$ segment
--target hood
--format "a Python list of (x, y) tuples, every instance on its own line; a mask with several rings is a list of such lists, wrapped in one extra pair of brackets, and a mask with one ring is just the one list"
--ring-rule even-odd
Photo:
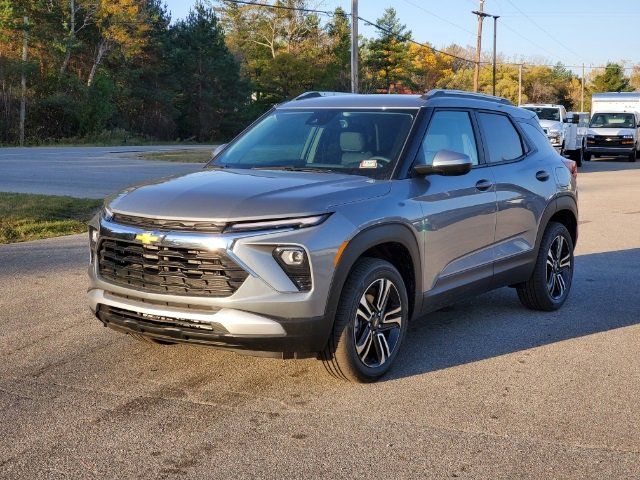
[(539, 123), (542, 128), (547, 129), (552, 129), (561, 131), (563, 127), (563, 126), (562, 122), (551, 120), (539, 120)]
[(176, 177), (166, 178), (126, 189), (111, 200), (109, 206), (113, 211), (133, 215), (169, 219), (198, 220), (238, 220), (269, 217), (273, 218), (323, 213), (338, 205), (360, 201), (385, 195), (390, 191), (391, 182), (387, 180), (375, 180), (362, 176), (326, 173), (234, 169), (230, 170), (207, 170)]
[(588, 128), (588, 134), (606, 136), (634, 135), (636, 130), (632, 128)]

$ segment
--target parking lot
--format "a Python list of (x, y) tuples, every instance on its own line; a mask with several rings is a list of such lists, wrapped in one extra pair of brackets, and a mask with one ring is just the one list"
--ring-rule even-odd
[(514, 290), (508, 288), (461, 302), (413, 323), (393, 372), (375, 385), (346, 384), (328, 376), (319, 362), (253, 358), (194, 346), (160, 346), (144, 344), (102, 327), (91, 315), (85, 301), (87, 250), (84, 234), (0, 247), (0, 478), (132, 478), (314, 478), (325, 477), (386, 478), (640, 478), (640, 295), (640, 163), (602, 161), (586, 163), (579, 173), (581, 225), (576, 254), (576, 275), (568, 302), (558, 313), (527, 312), (520, 305)]
[(211, 150), (213, 146), (199, 145), (166, 145), (162, 146), (96, 147), (70, 147), (4, 148), (0, 149), (0, 163), (2, 167), (0, 178), (0, 192), (6, 191), (24, 193), (35, 193), (51, 195), (67, 195), (83, 198), (102, 198), (127, 186), (156, 178), (192, 172), (202, 168), (202, 164), (175, 163), (160, 161), (141, 160), (136, 157), (142, 153), (184, 150)]

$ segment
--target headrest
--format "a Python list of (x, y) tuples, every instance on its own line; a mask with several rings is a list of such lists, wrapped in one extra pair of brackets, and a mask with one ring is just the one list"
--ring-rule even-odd
[(365, 147), (365, 141), (363, 133), (352, 131), (346, 131), (340, 133), (340, 147), (343, 152), (360, 152), (364, 151)]

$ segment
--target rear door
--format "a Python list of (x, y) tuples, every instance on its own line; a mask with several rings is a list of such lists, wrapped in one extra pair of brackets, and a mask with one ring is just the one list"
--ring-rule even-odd
[[(496, 183), (497, 207), (497, 218), (495, 238), (495, 264), (494, 275), (498, 276), (504, 272), (528, 265), (534, 250), (540, 220), (546, 206), (556, 191), (554, 166), (550, 160), (558, 155), (545, 141), (543, 151), (537, 148), (533, 142), (529, 141), (520, 126), (508, 114), (492, 111), (478, 111), (477, 119), (484, 142), (486, 159), (493, 173)], [(538, 128), (526, 124), (534, 134), (543, 135)]]
[[(493, 272), (493, 248), (496, 218), (496, 195), (492, 173), (484, 161), (475, 119), (471, 110), (459, 109), (436, 109), (433, 113), (419, 150), (416, 162), (431, 163), (435, 154), (440, 150), (449, 150), (463, 153), (470, 157), (474, 165), (469, 173), (459, 176), (430, 175), (416, 179), (417, 199), (421, 204), (424, 214), (422, 225), (425, 259), (423, 284), (433, 297), (441, 293), (451, 296), (459, 293), (460, 289), (481, 280), (489, 281)], [(444, 302), (448, 300), (440, 296)]]

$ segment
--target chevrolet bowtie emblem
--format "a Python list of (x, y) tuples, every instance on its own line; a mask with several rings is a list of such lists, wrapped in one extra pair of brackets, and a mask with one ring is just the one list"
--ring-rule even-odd
[(136, 234), (135, 239), (141, 242), (142, 244), (147, 245), (157, 241), (161, 238), (158, 236), (154, 235), (150, 232), (144, 232), (146, 233)]

